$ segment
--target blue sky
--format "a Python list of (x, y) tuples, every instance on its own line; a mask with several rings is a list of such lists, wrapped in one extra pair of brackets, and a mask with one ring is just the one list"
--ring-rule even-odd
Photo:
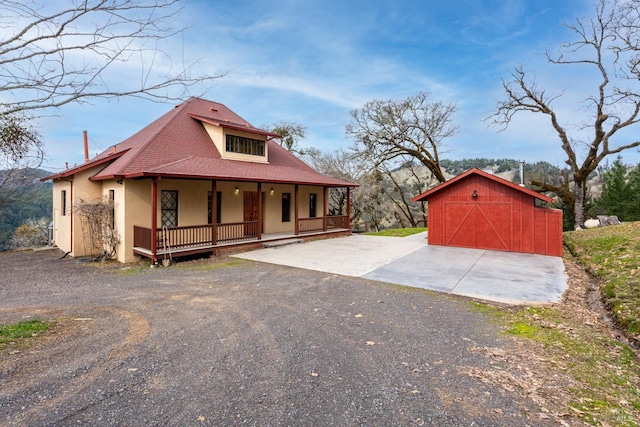
[[(535, 69), (538, 81), (553, 90), (577, 90), (586, 86), (590, 76), (580, 74), (580, 70), (548, 65), (540, 54), (547, 48), (555, 48), (570, 36), (561, 23), (592, 14), (592, 2), (583, 0), (408, 1), (357, 1), (341, 0), (318, 1), (272, 0), (204, 1), (190, 0), (180, 18), (189, 28), (183, 36), (166, 45), (165, 50), (176, 57), (199, 61), (197, 66), (211, 73), (228, 73), (211, 86), (192, 89), (192, 93), (224, 104), (259, 128), (284, 119), (308, 127), (306, 144), (328, 152), (352, 144), (345, 134), (345, 127), (350, 119), (349, 112), (374, 99), (400, 99), (425, 91), (431, 92), (434, 100), (458, 103), (459, 109), (454, 118), (461, 131), (445, 142), (440, 158), (457, 159), (479, 157), (520, 159), (530, 162), (543, 160), (562, 167), (564, 156), (556, 137), (543, 119), (531, 114), (520, 114), (508, 130), (499, 132), (482, 121), (493, 112), (495, 102), (502, 96), (501, 81), (514, 66)], [(83, 161), (82, 130), (88, 130), (91, 156), (126, 138), (171, 109), (172, 105), (131, 99), (116, 101), (95, 101), (88, 105), (71, 105), (61, 108), (55, 117), (42, 119), (38, 127), (47, 147), (48, 159), (45, 168), (55, 171)], [(559, 104), (560, 110), (569, 123), (583, 113), (579, 107)], [(122, 75), (105, 77), (122, 80)]]

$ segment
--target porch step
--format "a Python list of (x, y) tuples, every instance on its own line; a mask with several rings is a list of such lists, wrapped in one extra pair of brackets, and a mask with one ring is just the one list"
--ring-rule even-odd
[(291, 238), (292, 239), (287, 239), (268, 242), (264, 242), (262, 245), (263, 248), (270, 248), (282, 246), (304, 242), (304, 240), (303, 239)]

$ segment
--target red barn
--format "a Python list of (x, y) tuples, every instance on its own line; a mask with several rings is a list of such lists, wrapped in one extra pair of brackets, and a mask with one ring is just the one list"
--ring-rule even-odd
[(428, 201), (428, 244), (438, 245), (562, 256), (562, 210), (545, 208), (535, 206), (536, 199), (549, 203), (553, 200), (541, 194), (477, 169), (471, 169), (411, 200), (416, 201)]

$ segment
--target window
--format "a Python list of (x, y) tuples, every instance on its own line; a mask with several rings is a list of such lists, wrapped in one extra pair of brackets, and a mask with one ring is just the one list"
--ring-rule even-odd
[(282, 222), (290, 222), (290, 207), (291, 193), (282, 193)]
[(265, 141), (252, 139), (233, 135), (226, 135), (226, 151), (236, 153), (253, 155), (260, 156), (265, 156)]
[[(216, 194), (217, 203), (216, 208), (216, 214), (217, 224), (221, 224), (221, 202), (222, 194), (219, 190)], [(211, 208), (212, 202), (212, 193), (210, 190), (208, 193), (208, 224), (212, 224), (212, 212)]]
[(309, 203), (309, 217), (311, 218), (315, 218), (316, 216), (317, 198), (317, 194), (313, 193), (310, 194)]
[(110, 202), (109, 222), (112, 230), (115, 230), (115, 191), (113, 190), (109, 190), (109, 204)]
[(62, 216), (66, 216), (67, 214), (66, 192), (66, 190), (62, 190), (61, 193), (61, 212)]
[(161, 226), (174, 227), (178, 225), (178, 191), (169, 191), (163, 190), (161, 193)]

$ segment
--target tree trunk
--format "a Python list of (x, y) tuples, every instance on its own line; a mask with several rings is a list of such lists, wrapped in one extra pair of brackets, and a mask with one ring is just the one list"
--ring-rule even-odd
[(432, 176), (436, 178), (437, 179), (439, 183), (443, 183), (447, 180), (446, 179), (442, 171), (438, 162), (433, 162), (428, 160), (422, 159), (420, 159), (423, 164), (424, 165), (429, 169), (432, 174)]
[(586, 185), (586, 180), (580, 179), (575, 179), (575, 192), (574, 215), (574, 221), (575, 227), (580, 227), (584, 226), (585, 201)]

